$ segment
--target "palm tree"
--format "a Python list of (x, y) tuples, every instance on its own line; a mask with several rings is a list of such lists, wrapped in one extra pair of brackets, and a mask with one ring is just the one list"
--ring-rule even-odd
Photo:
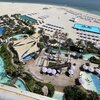
[(76, 46), (79, 48), (84, 48), (85, 46), (85, 45), (84, 41), (80, 40), (76, 42)]
[(74, 46), (74, 43), (72, 39), (70, 38), (68, 38), (65, 42), (65, 44), (64, 44), (66, 48), (66, 49), (68, 52), (68, 57), (67, 61), (71, 60), (70, 57), (70, 50), (71, 52), (70, 48), (71, 50), (71, 46)]
[(96, 47), (95, 46), (95, 43), (93, 43), (89, 41), (86, 42), (86, 47), (87, 49), (92, 48)]

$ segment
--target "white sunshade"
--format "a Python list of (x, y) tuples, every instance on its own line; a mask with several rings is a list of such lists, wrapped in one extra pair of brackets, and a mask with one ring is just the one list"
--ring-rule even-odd
[(46, 67), (42, 67), (42, 72), (46, 73), (47, 72), (47, 68)]
[(75, 72), (71, 69), (69, 69), (68, 72), (70, 75), (73, 75), (74, 73)]
[(100, 69), (95, 69), (95, 70), (99, 75), (100, 73)]
[(90, 72), (94, 72), (94, 68), (90, 66), (89, 65), (88, 69)]
[(79, 83), (84, 84), (85, 84), (85, 78), (84, 80), (81, 76), (79, 79)]
[(88, 66), (84, 65), (82, 66), (84, 70), (88, 70)]
[(73, 64), (71, 67), (72, 70), (75, 70), (75, 66)]
[(56, 74), (56, 70), (54, 68), (52, 71), (53, 76), (54, 75)]
[(47, 71), (49, 74), (52, 73), (52, 69), (50, 68), (48, 68)]

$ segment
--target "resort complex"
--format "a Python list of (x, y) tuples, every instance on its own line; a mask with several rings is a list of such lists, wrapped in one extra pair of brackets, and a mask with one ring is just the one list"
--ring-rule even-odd
[(3, 3), (0, 7), (0, 100), (100, 100), (100, 16), (92, 14), (78, 10), (68, 7), (48, 5), (39, 4), (7, 3)]

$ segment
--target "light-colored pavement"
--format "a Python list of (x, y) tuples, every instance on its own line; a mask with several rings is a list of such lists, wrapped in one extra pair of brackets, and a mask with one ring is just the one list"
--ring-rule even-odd
[(26, 91), (23, 91), (12, 87), (1, 84), (0, 85), (0, 100), (54, 100), (54, 99), (44, 96), (37, 94)]

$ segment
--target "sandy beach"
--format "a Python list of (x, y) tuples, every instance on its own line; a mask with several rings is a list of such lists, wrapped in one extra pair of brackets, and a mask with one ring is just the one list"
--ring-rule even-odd
[(74, 10), (79, 12), (80, 13), (89, 15), (93, 17), (100, 18), (100, 16), (98, 15), (92, 14), (88, 12), (86, 12), (76, 9), (69, 7), (60, 6), (54, 5), (41, 4), (31, 3), (16, 3), (10, 2), (12, 3), (6, 2), (0, 2), (0, 15), (8, 14), (21, 13), (22, 14), (29, 13), (29, 11), (32, 12), (34, 8), (34, 11), (36, 11), (42, 8), (43, 7), (56, 7), (65, 8), (66, 10), (66, 8), (70, 10)]
[[(40, 4), (23, 3), (7, 3), (1, 2), (0, 5), (0, 15), (4, 15), (7, 14), (9, 15), (19, 13), (22, 15), (26, 15), (37, 20), (38, 21), (44, 21), (44, 24), (41, 24), (37, 27), (43, 27), (46, 31), (47, 29), (46, 34), (50, 34), (48, 35), (53, 36), (56, 29), (60, 30), (62, 32), (67, 33), (69, 38), (72, 38), (76, 43), (76, 38), (78, 37), (76, 33), (77, 31), (72, 28), (73, 27), (75, 23), (79, 23), (88, 25), (93, 26), (99, 27), (100, 25), (100, 16), (85, 12), (83, 12), (83, 11), (68, 7), (52, 5)], [(73, 18), (77, 18), (77, 21), (74, 23), (69, 20)], [(51, 27), (51, 26), (47, 24), (55, 25)], [(56, 28), (56, 26), (59, 27), (61, 28)]]

